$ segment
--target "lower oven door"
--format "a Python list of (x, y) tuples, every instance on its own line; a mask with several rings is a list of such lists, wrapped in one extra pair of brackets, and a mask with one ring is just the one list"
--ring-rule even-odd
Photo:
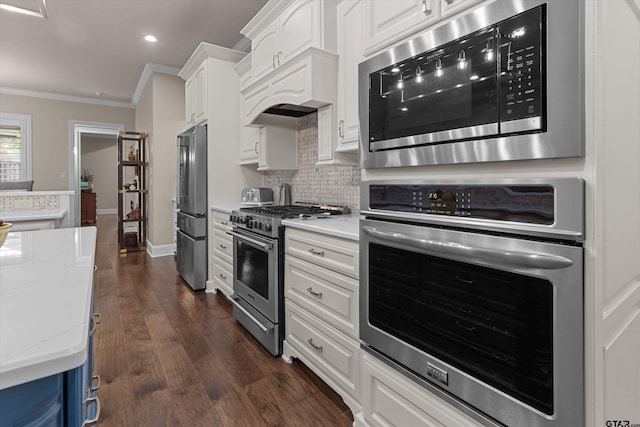
[(242, 298), (265, 317), (273, 323), (278, 323), (280, 315), (279, 266), (279, 241), (237, 229), (230, 232), (233, 237), (234, 255), (234, 274), (233, 286), (235, 294)]
[(582, 426), (584, 417), (583, 343), (583, 248), (574, 245), (543, 242), (517, 238), (367, 219), (361, 221), (360, 243), (361, 247), (360, 326), (361, 340), (369, 347), (421, 376), (456, 399), (506, 425), (547, 426)]

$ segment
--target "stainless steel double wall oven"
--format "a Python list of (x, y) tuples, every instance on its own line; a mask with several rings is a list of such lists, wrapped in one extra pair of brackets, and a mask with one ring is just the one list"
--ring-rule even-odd
[(584, 417), (583, 350), (583, 282), (584, 184), (579, 178), (552, 179), (502, 180), (455, 182), (366, 182), (361, 188), (362, 212), (360, 239), (361, 272), (360, 287), (360, 331), (363, 348), (416, 377), (427, 387), (464, 410), (482, 417), (484, 422), (517, 426), (582, 426)]

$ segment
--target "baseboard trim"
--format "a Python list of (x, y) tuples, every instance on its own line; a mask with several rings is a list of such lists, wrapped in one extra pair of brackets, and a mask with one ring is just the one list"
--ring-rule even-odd
[(174, 249), (174, 244), (162, 245), (152, 245), (147, 239), (147, 250), (148, 254), (152, 257), (156, 257), (171, 256), (175, 254)]

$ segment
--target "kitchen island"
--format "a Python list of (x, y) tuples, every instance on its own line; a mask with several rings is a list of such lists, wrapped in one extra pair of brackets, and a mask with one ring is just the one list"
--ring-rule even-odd
[(0, 250), (0, 410), (5, 421), (7, 416), (11, 425), (43, 416), (42, 421), (52, 422), (46, 425), (80, 425), (98, 405), (84, 404), (85, 398), (97, 403), (92, 390), (92, 339), (90, 330), (94, 329), (98, 319), (92, 312), (94, 263), (95, 259), (96, 227), (85, 227), (11, 233)]

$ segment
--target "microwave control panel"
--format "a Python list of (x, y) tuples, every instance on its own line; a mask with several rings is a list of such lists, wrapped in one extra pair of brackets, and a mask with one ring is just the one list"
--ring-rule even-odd
[[(500, 81), (500, 121), (502, 126), (501, 133), (508, 133), (510, 129), (509, 124), (504, 122), (526, 119), (525, 123), (529, 123), (526, 130), (530, 131), (532, 126), (542, 128), (542, 119), (545, 114), (543, 67), (543, 59), (544, 10), (542, 5), (498, 24), (498, 30), (500, 38), (500, 56), (501, 60)], [(514, 127), (512, 131), (525, 130)], [(532, 122), (531, 118), (537, 118)]]
[(555, 216), (554, 204), (555, 198), (554, 187), (547, 185), (396, 185), (380, 185), (369, 186), (369, 208), (373, 210), (462, 217), (541, 224), (553, 224)]

